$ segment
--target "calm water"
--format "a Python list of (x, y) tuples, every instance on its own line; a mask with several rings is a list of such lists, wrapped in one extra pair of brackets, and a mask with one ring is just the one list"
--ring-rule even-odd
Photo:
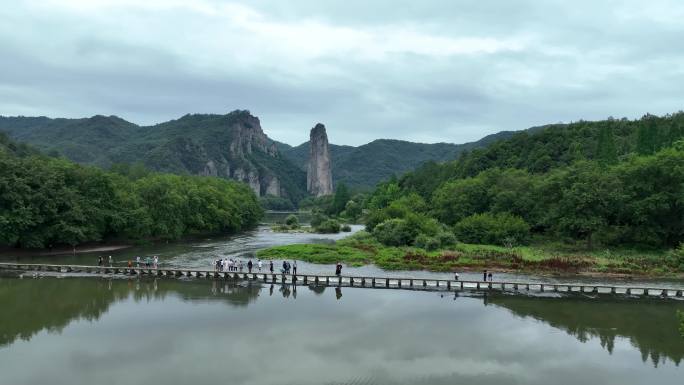
[(681, 384), (684, 341), (677, 333), (675, 309), (684, 309), (683, 302), (668, 300), (635, 300), (564, 298), (533, 298), (522, 296), (453, 296), (427, 292), (346, 288), (319, 288), (226, 283), (222, 281), (159, 279), (48, 278), (32, 279), (0, 278), (0, 384), (216, 384), (553, 384)]

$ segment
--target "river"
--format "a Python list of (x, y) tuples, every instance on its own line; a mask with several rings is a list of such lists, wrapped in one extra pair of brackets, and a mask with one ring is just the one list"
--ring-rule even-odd
[[(555, 384), (681, 384), (684, 341), (677, 329), (676, 310), (684, 310), (684, 302), (671, 299), (631, 299), (577, 296), (538, 297), (522, 295), (447, 293), (394, 290), (278, 285), (200, 279), (65, 277), (0, 278), (0, 384), (207, 384), (219, 382), (234, 384)], [(265, 225), (251, 232), (235, 236), (121, 250), (113, 254), (119, 263), (134, 255), (159, 254), (163, 263), (185, 266), (207, 266), (217, 255), (250, 258), (260, 247), (293, 242), (329, 242), (337, 236), (271, 233)], [(92, 263), (95, 254), (31, 257), (36, 261), (47, 260), (62, 263)], [(300, 265), (300, 269), (328, 269), (319, 265)], [(390, 273), (424, 275), (426, 271)]]

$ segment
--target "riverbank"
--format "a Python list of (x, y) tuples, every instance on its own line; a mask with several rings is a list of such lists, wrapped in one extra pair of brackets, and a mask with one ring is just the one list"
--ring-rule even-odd
[(447, 249), (431, 251), (413, 247), (391, 247), (382, 245), (366, 232), (361, 232), (331, 244), (296, 244), (266, 248), (257, 252), (258, 257), (266, 259), (296, 259), (312, 263), (329, 264), (340, 262), (353, 266), (372, 264), (387, 270), (425, 270), (439, 272), (477, 271), (488, 269), (501, 272), (508, 272), (542, 274), (572, 274), (596, 276), (634, 276), (680, 278), (684, 278), (684, 267), (666, 251), (607, 250), (584, 251), (563, 249), (561, 245), (545, 244), (510, 248), (488, 245), (457, 244)]

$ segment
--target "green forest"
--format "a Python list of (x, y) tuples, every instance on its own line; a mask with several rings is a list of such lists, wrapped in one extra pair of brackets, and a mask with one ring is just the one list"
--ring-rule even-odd
[(255, 225), (263, 214), (256, 197), (246, 184), (218, 178), (152, 173), (141, 167), (119, 166), (108, 172), (94, 167), (77, 165), (65, 159), (44, 156), (27, 146), (15, 144), (0, 134), (0, 245), (27, 248), (41, 248), (114, 239), (121, 240), (167, 240), (200, 233), (235, 232)]
[[(455, 268), (458, 264), (520, 266), (526, 262), (582, 268), (600, 267), (615, 272), (625, 271), (684, 272), (684, 217), (684, 112), (662, 117), (647, 115), (638, 120), (616, 119), (547, 126), (532, 132), (522, 132), (510, 138), (461, 155), (458, 159), (444, 163), (428, 162), (414, 171), (380, 184), (364, 201), (366, 233), (338, 244), (354, 262), (371, 261), (390, 268), (425, 267), (440, 269)], [(335, 248), (315, 251), (334, 258)], [(287, 253), (283, 248), (262, 255)], [(622, 256), (613, 255), (612, 250), (621, 250)]]

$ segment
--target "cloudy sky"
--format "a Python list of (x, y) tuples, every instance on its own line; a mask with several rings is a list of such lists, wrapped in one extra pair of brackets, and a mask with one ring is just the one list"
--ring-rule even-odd
[(153, 124), (194, 112), (223, 113), (236, 109), (248, 109), (261, 118), (263, 128), (271, 138), (295, 145), (308, 139), (308, 130), (317, 122), (325, 122), (332, 143), (358, 145), (380, 137), (426, 142), (467, 142), (501, 130), (516, 130), (539, 124), (614, 116), (637, 118), (646, 113), (663, 114), (684, 109), (684, 1), (583, 1), (377, 0), (233, 1), (209, 0), (18, 0), (2, 3), (0, 15), (0, 115), (44, 115), (52, 117), (82, 117), (96, 114), (117, 115), (139, 124)]

